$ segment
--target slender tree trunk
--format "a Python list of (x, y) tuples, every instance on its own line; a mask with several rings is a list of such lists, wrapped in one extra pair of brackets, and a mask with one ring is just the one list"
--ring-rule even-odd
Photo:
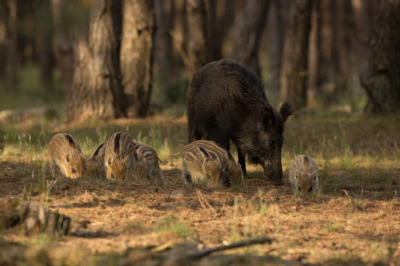
[(36, 15), (35, 19), (36, 23), (35, 31), (36, 43), (36, 48), (38, 56), (40, 69), (41, 69), (41, 76), (40, 74), (42, 88), (47, 91), (51, 89), (52, 82), (53, 78), (54, 58), (52, 51), (51, 43), (53, 39), (53, 35), (54, 31), (53, 26), (53, 19), (50, 0), (42, 0), (36, 8)]
[(242, 19), (235, 26), (233, 55), (235, 60), (247, 66), (255, 72), (260, 77), (260, 68), (258, 58), (259, 47), (262, 33), (265, 27), (270, 0), (249, 0), (246, 5), (242, 15)]
[(174, 0), (154, 0), (154, 12), (155, 16), (156, 30), (154, 36), (154, 56), (157, 69), (156, 73), (162, 91), (168, 85), (170, 76), (171, 76), (173, 71), (172, 48), (172, 40), (170, 34), (171, 29), (172, 31), (172, 11), (174, 7)]
[(18, 5), (17, 0), (7, 0), (6, 4), (8, 9), (9, 15), (8, 13), (7, 29), (6, 29), (8, 37), (7, 44), (8, 50), (7, 54), (6, 71), (6, 79), (7, 89), (10, 91), (15, 91), (17, 88), (17, 76), (19, 69), (21, 59), (18, 53), (18, 42), (19, 40), (17, 24), (18, 14)]
[(292, 0), (291, 5), (288, 23), (285, 36), (285, 43), (283, 53), (283, 62), (281, 74), (281, 88), (280, 101), (290, 103), (295, 111), (307, 106), (307, 71), (309, 35), (311, 26), (311, 21), (310, 21), (312, 6), (312, 0)]
[(320, 49), (319, 45), (320, 41), (320, 27), (321, 23), (319, 1), (314, 1), (313, 3), (311, 19), (311, 29), (309, 39), (308, 62), (308, 87), (307, 98), (308, 106), (312, 107), (316, 107), (318, 102), (317, 98), (318, 92), (318, 77), (319, 67)]
[(234, 21), (235, 15), (235, 4), (236, 0), (205, 0), (206, 4), (207, 34), (207, 41), (208, 61), (214, 61), (222, 59), (222, 46), (226, 37), (230, 31), (232, 27)]
[(355, 67), (359, 73), (366, 71), (368, 62), (367, 63), (368, 50), (367, 43), (370, 36), (372, 25), (372, 16), (370, 0), (352, 0), (352, 10), (354, 14), (355, 26), (355, 40), (354, 44), (356, 57), (356, 63)]
[(117, 118), (125, 115), (125, 101), (121, 82), (120, 59), (120, 40), (122, 24), (122, 17), (121, 2), (117, 0), (98, 0), (93, 2), (90, 12), (90, 21), (88, 27), (74, 30), (74, 62), (75, 70), (71, 90), (71, 98), (67, 99), (68, 115), (70, 121), (75, 120), (93, 117), (106, 118)]
[(333, 57), (332, 57), (334, 65), (335, 75), (335, 95), (336, 97), (343, 93), (347, 91), (347, 87), (349, 76), (349, 69), (348, 67), (349, 63), (346, 44), (346, 26), (345, 24), (346, 20), (346, 16), (345, 11), (347, 0), (332, 0), (333, 20)]
[(400, 0), (382, 0), (373, 2), (374, 17), (370, 43), (369, 44), (369, 49), (368, 68), (360, 77), (361, 82), (367, 93), (368, 97), (368, 101), (364, 111), (368, 114), (371, 113), (382, 113), (386, 114), (393, 113), (398, 113), (400, 110), (400, 29)]
[(9, 14), (8, 8), (6, 4), (6, 2), (0, 2), (0, 81), (5, 80), (7, 76), (6, 74), (7, 60), (7, 54), (9, 43), (8, 45), (7, 26), (7, 18)]
[(144, 0), (123, 0), (124, 5), (122, 41), (121, 52), (121, 68), (123, 76), (123, 82), (125, 93), (129, 96), (127, 113), (129, 117), (145, 117), (149, 106), (150, 97), (151, 93), (152, 79), (153, 36), (154, 32), (154, 13), (152, 1)]
[(187, 50), (188, 63), (186, 64), (190, 78), (194, 75), (196, 71), (207, 63), (206, 31), (206, 9), (204, 0), (186, 0), (187, 29), (187, 39), (188, 39), (186, 52)]
[(267, 40), (269, 55), (269, 77), (268, 88), (276, 92), (279, 92), (280, 84), (280, 77), (282, 65), (282, 58), (284, 43), (284, 37), (287, 14), (286, 5), (288, 1), (278, 0), (273, 0), (270, 4), (270, 8), (268, 16), (268, 20), (267, 25), (268, 29)]
[(67, 7), (67, 3), (62, 0), (51, 0), (53, 17), (54, 25), (54, 37), (53, 41), (52, 48), (57, 66), (60, 71), (63, 81), (66, 98), (67, 103), (73, 101), (71, 91), (72, 83), (74, 75), (75, 66), (74, 65), (74, 55), (72, 39), (71, 33), (63, 26), (63, 22), (62, 17)]

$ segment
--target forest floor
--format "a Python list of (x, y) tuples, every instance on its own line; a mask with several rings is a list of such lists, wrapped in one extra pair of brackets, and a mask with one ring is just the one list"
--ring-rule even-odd
[[(400, 265), (400, 198), (397, 191), (400, 187), (400, 117), (384, 118), (367, 118), (348, 115), (315, 115), (289, 118), (286, 124), (284, 145), (282, 155), (284, 185), (277, 187), (265, 179), (260, 166), (249, 166), (245, 185), (231, 189), (198, 185), (183, 185), (180, 176), (181, 159), (172, 159), (170, 155), (179, 151), (187, 140), (186, 117), (175, 119), (157, 116), (146, 119), (122, 119), (111, 121), (90, 121), (84, 124), (63, 125), (56, 123), (27, 121), (18, 124), (6, 125), (0, 128), (0, 211), (6, 202), (15, 201), (23, 202), (30, 201), (43, 205), (53, 211), (72, 218), (73, 230), (89, 230), (98, 232), (97, 237), (91, 238), (70, 236), (52, 237), (42, 234), (26, 236), (21, 228), (1, 229), (0, 235), (5, 241), (19, 243), (32, 248), (39, 246), (64, 246), (78, 248), (88, 254), (125, 256), (127, 248), (155, 247), (162, 245), (173, 247), (181, 243), (188, 243), (193, 250), (230, 244), (239, 241), (263, 236), (277, 239), (272, 244), (251, 246), (221, 252), (225, 254), (268, 256), (258, 265), (291, 265), (295, 264), (340, 265)], [(161, 166), (166, 180), (164, 184), (151, 180), (139, 180), (135, 179), (120, 181), (103, 180), (95, 173), (79, 179), (53, 178), (48, 168), (47, 144), (53, 135), (60, 132), (68, 132), (78, 139), (86, 156), (100, 143), (107, 140), (116, 131), (126, 131), (136, 140), (155, 148), (163, 162)], [(301, 199), (294, 196), (288, 181), (288, 168), (295, 154), (308, 154), (317, 162), (320, 173), (320, 190), (310, 197)], [(245, 261), (231, 259), (231, 265), (243, 265)], [(134, 260), (142, 266), (146, 256)], [(149, 262), (145, 265), (161, 265)], [(50, 181), (57, 182), (50, 187)], [(95, 264), (102, 264), (98, 258)], [(185, 263), (169, 265), (190, 265)]]

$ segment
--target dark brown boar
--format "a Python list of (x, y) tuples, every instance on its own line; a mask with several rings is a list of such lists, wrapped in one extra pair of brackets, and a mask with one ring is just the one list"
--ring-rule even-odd
[(204, 138), (217, 142), (228, 150), (230, 149), (230, 141), (232, 140), (238, 151), (239, 163), (246, 175), (245, 159), (247, 154), (248, 162), (252, 164), (260, 164), (264, 169), (265, 175), (276, 185), (282, 185), (282, 172), (281, 155), (283, 140), (284, 123), (292, 113), (290, 105), (285, 102), (281, 107), (279, 112), (271, 107), (266, 97), (262, 83), (255, 73), (245, 66), (230, 60), (220, 60), (208, 64), (198, 70), (193, 78), (187, 93), (187, 110), (189, 135), (188, 139), (189, 143)]

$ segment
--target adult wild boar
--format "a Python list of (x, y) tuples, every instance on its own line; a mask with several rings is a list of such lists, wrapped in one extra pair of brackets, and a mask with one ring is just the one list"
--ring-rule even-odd
[(245, 159), (247, 154), (249, 164), (260, 164), (264, 169), (265, 175), (276, 185), (282, 185), (282, 174), (281, 153), (283, 142), (284, 123), (292, 113), (290, 105), (285, 102), (281, 107), (279, 112), (273, 109), (266, 98), (262, 82), (255, 73), (245, 66), (230, 60), (222, 60), (209, 63), (197, 71), (192, 80), (187, 95), (187, 109), (189, 138), (189, 143), (204, 138), (214, 141), (230, 150), (230, 139), (238, 149), (238, 161), (246, 175)]

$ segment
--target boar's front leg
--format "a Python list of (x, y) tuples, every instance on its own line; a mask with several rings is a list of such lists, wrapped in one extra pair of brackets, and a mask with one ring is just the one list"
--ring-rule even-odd
[(237, 146), (238, 156), (238, 163), (241, 165), (243, 173), (243, 176), (247, 176), (246, 167), (246, 162), (245, 157), (246, 159), (246, 154), (238, 147)]

